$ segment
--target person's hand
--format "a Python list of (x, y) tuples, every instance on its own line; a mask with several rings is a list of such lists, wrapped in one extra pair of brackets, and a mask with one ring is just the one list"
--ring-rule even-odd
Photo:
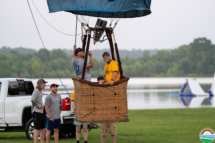
[(42, 104), (39, 104), (38, 107), (40, 110), (42, 108)]
[(114, 85), (114, 81), (110, 81), (109, 83), (110, 85)]
[(61, 114), (61, 111), (58, 113)]
[(53, 119), (51, 116), (50, 121), (54, 122), (54, 117)]
[(88, 51), (88, 55), (91, 56), (92, 56), (92, 52), (90, 51)]
[(74, 44), (73, 49), (76, 49), (76, 45), (75, 46)]

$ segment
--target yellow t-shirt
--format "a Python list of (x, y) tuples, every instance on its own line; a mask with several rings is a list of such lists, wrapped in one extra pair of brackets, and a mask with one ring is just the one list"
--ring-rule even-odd
[(71, 100), (74, 101), (75, 101), (75, 93), (74, 91), (71, 95)]
[(118, 63), (116, 61), (112, 60), (109, 64), (107, 62), (106, 65), (104, 67), (104, 74), (106, 78), (106, 82), (109, 83), (111, 80), (113, 76), (113, 72), (115, 71), (118, 72), (116, 77), (114, 81), (116, 81), (120, 80), (120, 76)]

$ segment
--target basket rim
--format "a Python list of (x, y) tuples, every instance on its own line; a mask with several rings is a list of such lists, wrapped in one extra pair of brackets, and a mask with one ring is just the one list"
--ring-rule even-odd
[(98, 84), (98, 82), (91, 82), (86, 80), (79, 77), (72, 77), (72, 80), (79, 81), (79, 82), (87, 84), (93, 86), (102, 87), (106, 87), (118, 85), (122, 83), (127, 82), (130, 78), (126, 76), (122, 76), (124, 77), (118, 81), (114, 82), (114, 85), (106, 84)]
[(128, 119), (121, 119), (111, 120), (107, 120), (93, 121), (83, 121), (75, 119), (75, 121), (82, 123), (107, 123), (120, 122), (127, 122), (130, 120)]

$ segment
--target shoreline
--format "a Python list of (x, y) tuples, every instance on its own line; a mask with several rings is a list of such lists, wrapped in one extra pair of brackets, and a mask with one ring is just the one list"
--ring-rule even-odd
[[(128, 82), (128, 86), (133, 85), (131, 86), (138, 85), (183, 85), (186, 81), (186, 79), (196, 79), (199, 84), (212, 84), (213, 80), (213, 77), (138, 77), (132, 77), (134, 78), (130, 78), (130, 80)], [(49, 82), (47, 84), (55, 83), (60, 84), (62, 84), (58, 78), (43, 78)], [(68, 85), (73, 85), (73, 82), (71, 78), (61, 78), (63, 84)], [(38, 79), (32, 78), (30, 78), (34, 84), (35, 86)], [(92, 78), (92, 82), (96, 82), (96, 78)]]

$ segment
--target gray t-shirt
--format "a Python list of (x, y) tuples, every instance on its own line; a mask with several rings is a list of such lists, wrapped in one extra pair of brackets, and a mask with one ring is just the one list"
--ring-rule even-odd
[[(42, 94), (38, 89), (35, 89), (33, 93), (31, 98), (32, 106), (32, 112), (34, 112), (43, 113), (44, 105), (43, 107)], [(42, 104), (42, 108), (41, 109), (37, 106), (40, 104)]]
[[(84, 58), (82, 58), (74, 57), (73, 60), (73, 66), (77, 76), (80, 77), (82, 77), (82, 75), (84, 64)], [(85, 78), (84, 79), (88, 81), (91, 81), (91, 76), (90, 69), (88, 68), (86, 68), (85, 74)]]
[[(61, 110), (62, 106), (59, 105), (62, 103), (61, 96), (58, 94), (57, 94), (54, 96), (51, 92), (50, 94), (46, 96), (45, 101), (45, 105), (48, 105), (49, 106), (49, 110), (51, 115), (54, 119), (58, 119), (60, 118), (60, 114), (59, 113)], [(45, 115), (48, 117), (48, 114)]]

